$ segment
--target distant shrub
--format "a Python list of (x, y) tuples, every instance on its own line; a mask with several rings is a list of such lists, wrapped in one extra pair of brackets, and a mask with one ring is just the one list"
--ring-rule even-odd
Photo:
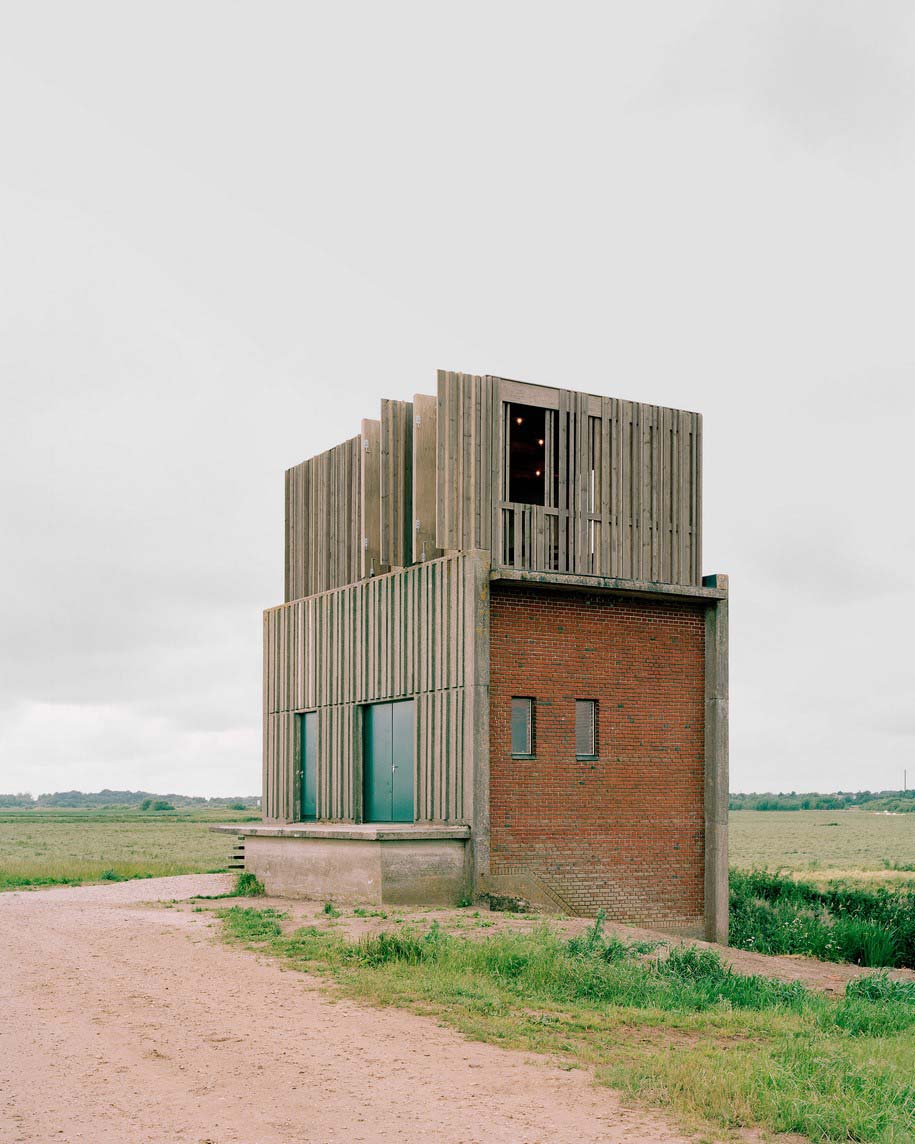
[(35, 800), (30, 793), (20, 793), (18, 794), (0, 794), (0, 808), (21, 808), (19, 807), (32, 808), (35, 806)]
[(814, 792), (804, 793), (795, 792), (731, 794), (729, 800), (729, 809), (734, 810), (783, 811), (812, 810), (840, 810), (852, 808), (861, 808), (872, 812), (889, 811), (894, 813), (915, 812), (915, 790), (874, 792), (867, 791), (824, 794)]

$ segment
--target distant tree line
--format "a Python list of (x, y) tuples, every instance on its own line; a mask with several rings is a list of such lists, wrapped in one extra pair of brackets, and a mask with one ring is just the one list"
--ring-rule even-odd
[(809, 792), (730, 794), (729, 806), (731, 810), (786, 811), (809, 810), (843, 810), (859, 808), (872, 812), (886, 811), (893, 812), (915, 812), (915, 790), (873, 791), (823, 793)]
[(258, 808), (260, 804), (260, 796), (236, 796), (221, 798), (207, 798), (174, 794), (157, 794), (153, 792), (105, 789), (99, 792), (89, 793), (74, 790), (40, 795), (36, 798), (31, 793), (0, 794), (0, 808), (82, 808), (95, 809), (113, 807), (150, 810), (179, 809), (189, 807), (206, 807), (239, 809)]

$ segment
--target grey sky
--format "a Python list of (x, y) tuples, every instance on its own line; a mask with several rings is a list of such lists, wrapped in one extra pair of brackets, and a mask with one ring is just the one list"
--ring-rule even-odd
[(485, 372), (702, 411), (705, 419), (705, 569), (732, 575), (732, 789), (899, 787), (905, 765), (915, 782), (915, 529), (912, 510), (915, 425), (915, 15), (909, 3), (498, 3), (84, 3), (3, 4), (0, 43), (0, 380), (3, 386), (0, 599), (0, 790), (123, 787), (219, 794), (260, 790), (260, 609), (282, 601), (282, 470), (354, 433), (382, 398), (433, 392), (436, 367)]

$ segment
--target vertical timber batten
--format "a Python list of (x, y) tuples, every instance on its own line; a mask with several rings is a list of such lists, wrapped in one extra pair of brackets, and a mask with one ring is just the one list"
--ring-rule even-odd
[(437, 420), (438, 400), (435, 396), (415, 395), (413, 401), (414, 422), (413, 433), (413, 464), (412, 559), (414, 563), (435, 558), (442, 554), (436, 543), (436, 520)]
[(403, 567), (412, 563), (413, 499), (413, 403), (384, 399), (382, 403), (380, 436), (381, 452), (380, 477), (380, 535), (382, 563), (391, 568)]
[(362, 578), (378, 574), (384, 570), (381, 561), (381, 515), (380, 508), (381, 486), (381, 420), (362, 420), (361, 432), (360, 465), (362, 486), (361, 519), (360, 569)]

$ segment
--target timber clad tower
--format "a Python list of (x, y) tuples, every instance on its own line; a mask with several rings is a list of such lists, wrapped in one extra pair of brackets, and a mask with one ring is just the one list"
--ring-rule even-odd
[(439, 372), (437, 395), (382, 401), (380, 420), (363, 420), (360, 434), (286, 472), (285, 600), (264, 616), (264, 822), (246, 828), (246, 862), (272, 893), (379, 903), (452, 904), (489, 895), (521, 897), (549, 909), (682, 929), (727, 940), (727, 577), (701, 575), (702, 432), (699, 414), (493, 377)]

